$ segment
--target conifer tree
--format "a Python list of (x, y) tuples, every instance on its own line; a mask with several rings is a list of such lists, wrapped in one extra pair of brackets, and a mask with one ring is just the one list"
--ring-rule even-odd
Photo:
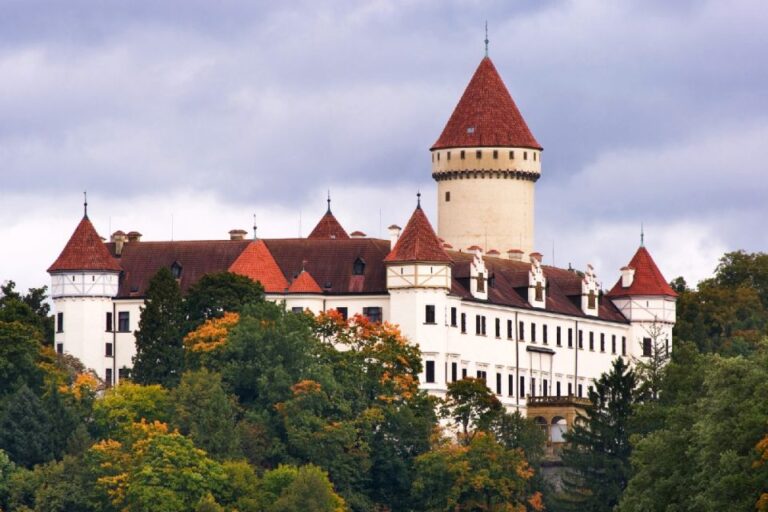
[(27, 467), (52, 460), (55, 456), (56, 447), (52, 438), (50, 418), (42, 402), (26, 385), (22, 385), (8, 400), (0, 417), (0, 448), (6, 452), (16, 464)]
[(570, 432), (565, 435), (568, 444), (562, 455), (566, 470), (563, 480), (564, 491), (559, 500), (563, 509), (593, 512), (611, 511), (617, 505), (630, 477), (630, 456), (631, 452), (629, 423), (635, 401), (636, 375), (622, 358), (617, 358), (613, 363), (610, 372), (602, 375), (588, 395), (590, 402), (586, 416), (580, 416)]
[(162, 268), (150, 281), (140, 319), (139, 328), (136, 332), (136, 354), (133, 359), (133, 370), (132, 375), (135, 382), (142, 384), (161, 384), (167, 387), (173, 387), (179, 382), (183, 365), (183, 339), (184, 317), (182, 299), (178, 284), (168, 268)]

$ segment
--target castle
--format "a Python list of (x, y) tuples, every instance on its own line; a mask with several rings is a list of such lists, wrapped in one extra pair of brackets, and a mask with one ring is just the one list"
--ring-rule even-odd
[(642, 244), (606, 294), (590, 264), (583, 273), (542, 264), (542, 255), (534, 251), (534, 191), (542, 169), (542, 147), (533, 136), (490, 58), (485, 56), (431, 151), (431, 171), (438, 188), (437, 233), (418, 203), (405, 228), (390, 226), (388, 240), (371, 238), (360, 232), (347, 233), (329, 207), (307, 238), (246, 239), (246, 231), (232, 230), (228, 239), (200, 241), (143, 241), (139, 232), (114, 232), (107, 243), (98, 236), (86, 213), (56, 261), (49, 268), (56, 319), (55, 349), (74, 355), (109, 384), (117, 383), (135, 355), (134, 334), (150, 278), (162, 267), (170, 268), (184, 292), (205, 273), (231, 271), (262, 282), (268, 300), (283, 302), (288, 310), (337, 310), (344, 315), (362, 314), (373, 320), (397, 323), (406, 337), (420, 346), (423, 356), (422, 388), (443, 396), (449, 383), (467, 376), (482, 378), (508, 409), (518, 409), (551, 428), (551, 441), (558, 442), (587, 390), (617, 356), (640, 358), (648, 355), (657, 341), (669, 343), (675, 319), (675, 293), (665, 280), (647, 249)]

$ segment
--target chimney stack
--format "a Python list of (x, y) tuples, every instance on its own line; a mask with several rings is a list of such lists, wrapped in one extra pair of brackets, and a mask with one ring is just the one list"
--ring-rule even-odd
[(635, 269), (626, 266), (621, 268), (621, 284), (623, 288), (629, 288), (632, 284), (634, 280)]
[(524, 251), (523, 251), (519, 249), (511, 249), (507, 251), (508, 257), (511, 260), (518, 261), (522, 261), (523, 257)]
[(533, 252), (529, 255), (531, 263), (537, 262), (541, 264), (543, 256), (541, 253), (537, 252)]
[(401, 233), (401, 227), (393, 224), (388, 227), (390, 238), (391, 248), (394, 248), (398, 240)]
[(132, 242), (140, 242), (142, 235), (140, 232), (136, 231), (131, 231), (127, 233), (127, 238), (129, 243)]
[(366, 236), (366, 234), (364, 232), (360, 231), (355, 231), (351, 233), (350, 234), (350, 238), (356, 239), (365, 238)]
[(240, 229), (233, 229), (229, 231), (229, 236), (231, 241), (237, 241), (244, 240), (246, 235), (247, 235), (247, 231)]
[(115, 244), (115, 253), (117, 257), (121, 256), (124, 244), (126, 240), (126, 234), (121, 230), (119, 230), (114, 232), (111, 236), (110, 241)]

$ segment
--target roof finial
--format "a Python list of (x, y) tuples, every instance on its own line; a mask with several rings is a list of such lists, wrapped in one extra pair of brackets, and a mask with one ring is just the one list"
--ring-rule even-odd
[(330, 190), (328, 190), (327, 199), (327, 213), (331, 213), (331, 201)]
[(489, 48), (488, 29), (488, 23), (486, 19), (485, 26), (485, 41), (484, 39), (485, 47), (485, 57), (489, 57), (489, 53), (488, 46)]
[(83, 192), (84, 198), (84, 218), (88, 219), (87, 206), (88, 208), (87, 197), (87, 191), (85, 191)]
[(641, 224), (641, 231), (640, 235), (641, 247), (644, 247), (644, 229), (642, 221)]
[(257, 240), (257, 230), (256, 215), (254, 212), (253, 217), (253, 239), (256, 240)]
[(421, 209), (421, 206), (420, 201), (421, 195), (420, 191), (417, 191), (417, 209)]

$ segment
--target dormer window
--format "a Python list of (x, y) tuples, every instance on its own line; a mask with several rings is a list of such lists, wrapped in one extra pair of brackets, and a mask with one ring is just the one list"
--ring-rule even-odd
[(353, 265), (353, 275), (363, 275), (364, 273), (365, 268), (365, 264), (364, 260), (359, 257), (355, 260), (355, 261)]
[(170, 270), (175, 280), (176, 279), (180, 279), (181, 277), (182, 271), (182, 267), (179, 262), (175, 261), (171, 266)]
[(538, 303), (544, 300), (543, 295), (543, 288), (542, 284), (540, 281), (536, 282), (535, 291), (535, 299)]
[(594, 291), (595, 290), (590, 290), (588, 296), (588, 308), (591, 309), (595, 309), (596, 307), (596, 295)]
[(479, 273), (477, 277), (477, 291), (481, 293), (485, 293), (485, 286), (484, 275), (483, 273)]

